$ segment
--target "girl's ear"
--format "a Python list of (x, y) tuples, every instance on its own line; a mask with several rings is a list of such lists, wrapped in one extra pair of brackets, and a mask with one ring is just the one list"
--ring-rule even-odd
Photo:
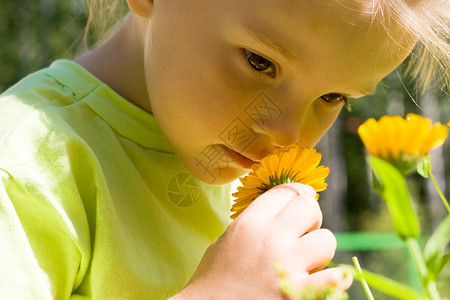
[(127, 0), (128, 5), (131, 11), (132, 11), (137, 15), (145, 18), (149, 18), (151, 15), (152, 9), (154, 4), (154, 0)]

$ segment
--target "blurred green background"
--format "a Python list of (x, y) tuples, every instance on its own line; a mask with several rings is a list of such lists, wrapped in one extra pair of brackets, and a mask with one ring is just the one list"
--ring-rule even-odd
[[(389, 75), (379, 86), (375, 95), (351, 100), (352, 111), (344, 110), (333, 127), (317, 146), (324, 155), (323, 163), (331, 168), (331, 173), (327, 180), (329, 187), (321, 196), (320, 203), (324, 213), (324, 227), (330, 228), (334, 232), (393, 232), (393, 226), (384, 204), (375, 194), (371, 193), (370, 182), (370, 173), (365, 161), (365, 154), (363, 146), (356, 133), (358, 126), (369, 117), (378, 118), (384, 114), (405, 116), (409, 112), (421, 114), (433, 120), (445, 123), (450, 120), (450, 103), (448, 95), (438, 91), (416, 95), (414, 82), (402, 77), (400, 69)], [(0, 93), (29, 73), (47, 66), (57, 58), (74, 58), (79, 51), (83, 38), (83, 31), (86, 21), (85, 8), (82, 1), (68, 0), (9, 1), (3, 0), (0, 4)], [(351, 264), (351, 256), (357, 255), (363, 267), (389, 276), (403, 282), (409, 282), (408, 265), (408, 255), (406, 249), (397, 248), (390, 250), (339, 251), (334, 261)], [(429, 180), (425, 180), (417, 176), (411, 176), (409, 183), (414, 193), (415, 203), (420, 216), (425, 237), (435, 228), (446, 215), (446, 211)], [(444, 146), (432, 152), (433, 172), (446, 197), (450, 199), (450, 142), (448, 140)], [(443, 295), (450, 295), (450, 272), (447, 268), (440, 282)], [(350, 290), (350, 299), (366, 299), (357, 281)], [(376, 299), (393, 299), (382, 294), (375, 292)], [(94, 40), (96, 36), (89, 36), (89, 40)]]

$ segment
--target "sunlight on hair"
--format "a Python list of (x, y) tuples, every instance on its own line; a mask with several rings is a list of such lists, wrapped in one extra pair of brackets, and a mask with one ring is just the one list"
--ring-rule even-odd
[(440, 88), (445, 92), (448, 92), (449, 84), (450, 47), (448, 43), (449, 33), (449, 22), (450, 2), (439, 0), (430, 1), (426, 0), (407, 1), (401, 0), (371, 0), (374, 8), (373, 14), (381, 15), (381, 21), (386, 22), (386, 14), (396, 22), (397, 22), (404, 32), (411, 36), (412, 39), (418, 40), (418, 43), (410, 56), (405, 70), (411, 77), (416, 79), (420, 88), (424, 90), (434, 85)]
[(415, 48), (405, 62), (405, 73), (417, 81), (419, 89), (423, 91), (434, 86), (441, 89), (444, 93), (448, 93), (450, 76), (449, 77), (450, 54), (449, 36), (450, 12), (450, 1), (444, 0), (359, 0), (350, 2), (347, 0), (338, 0), (341, 5), (350, 9), (358, 9), (372, 15), (372, 24), (380, 24), (391, 39), (401, 46), (395, 37), (391, 33), (390, 26), (394, 21), (403, 32), (405, 36), (409, 36), (412, 41), (417, 41)]
[(105, 39), (111, 35), (109, 33), (111, 29), (115, 29), (117, 23), (126, 13), (128, 9), (126, 1), (110, 0), (85, 0), (87, 18), (86, 25), (84, 29), (82, 50), (84, 51), (91, 46), (91, 37), (94, 45), (97, 45), (105, 40)]

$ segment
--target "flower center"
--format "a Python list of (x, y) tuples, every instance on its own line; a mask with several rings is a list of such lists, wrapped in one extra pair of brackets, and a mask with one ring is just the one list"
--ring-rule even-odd
[(269, 177), (270, 184), (263, 184), (259, 189), (263, 192), (265, 192), (275, 186), (283, 184), (292, 183), (298, 182), (298, 179), (295, 177), (297, 176), (299, 172), (294, 173), (294, 169), (290, 169), (288, 170), (282, 170), (281, 175), (280, 173), (279, 177), (276, 171), (274, 175)]

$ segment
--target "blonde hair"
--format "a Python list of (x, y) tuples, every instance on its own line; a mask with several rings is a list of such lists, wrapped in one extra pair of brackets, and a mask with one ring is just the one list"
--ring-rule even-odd
[(446, 0), (372, 0), (372, 10), (373, 18), (380, 18), (382, 22), (390, 22), (386, 19), (390, 18), (396, 22), (404, 32), (410, 36), (412, 40), (418, 41), (408, 60), (406, 68), (406, 73), (416, 80), (420, 89), (424, 91), (429, 87), (436, 85), (448, 94), (450, 77), (449, 75), (450, 57), (449, 33), (450, 29), (450, 1)]
[[(365, 6), (369, 5), (373, 19), (379, 19), (383, 22), (395, 21), (402, 29), (406, 33), (410, 35), (412, 39), (418, 41), (407, 62), (406, 72), (417, 81), (419, 88), (423, 91), (434, 85), (438, 86), (445, 92), (449, 92), (450, 82), (449, 68), (450, 64), (449, 28), (450, 24), (450, 0), (359, 0)], [(93, 40), (105, 40), (105, 32), (121, 18), (125, 15), (127, 9), (126, 0), (86, 0), (88, 17), (84, 35), (85, 46), (90, 35)], [(384, 26), (388, 31), (389, 26)]]
[(91, 45), (96, 46), (109, 37), (114, 30), (119, 20), (127, 13), (128, 9), (126, 1), (122, 0), (85, 0), (87, 18), (86, 25), (84, 29), (82, 48), (82, 51), (86, 51)]

